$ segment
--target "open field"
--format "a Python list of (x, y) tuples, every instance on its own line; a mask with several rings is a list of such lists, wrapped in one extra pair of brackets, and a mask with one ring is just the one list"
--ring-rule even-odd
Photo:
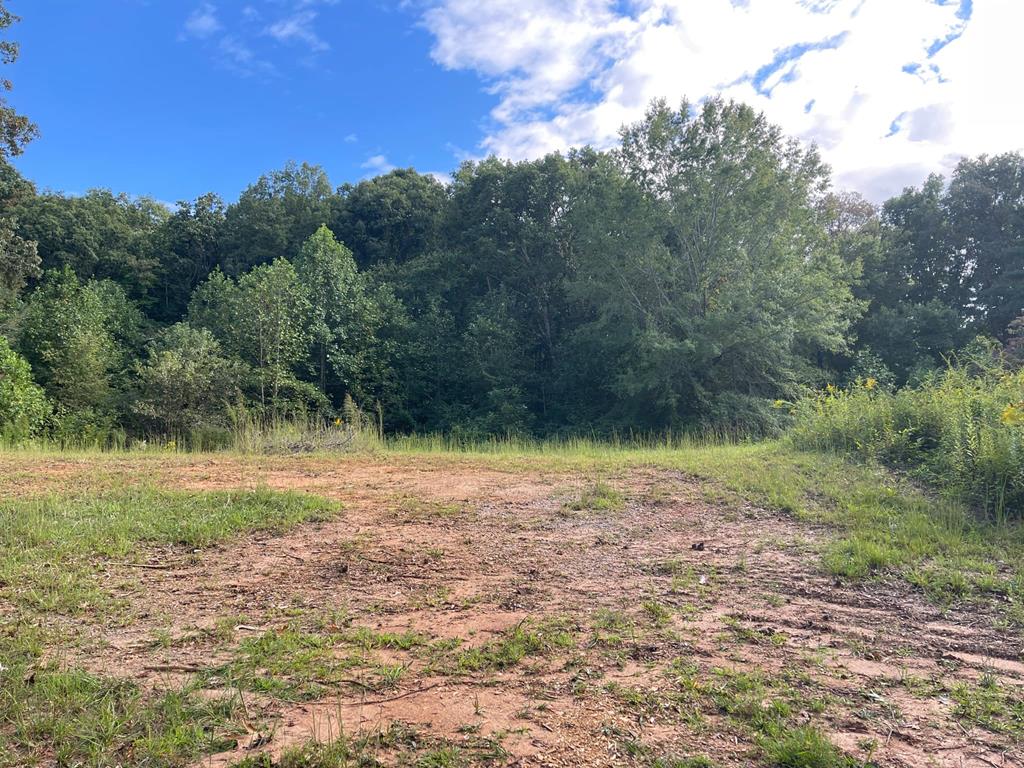
[(4, 453), (0, 467), (0, 765), (295, 766), (397, 765), (650, 766), (1012, 766), (1024, 762), (1023, 532), (1019, 525), (981, 525), (956, 504), (935, 501), (880, 470), (766, 445), (644, 451), (590, 448), (463, 453), (405, 450), (338, 456)]

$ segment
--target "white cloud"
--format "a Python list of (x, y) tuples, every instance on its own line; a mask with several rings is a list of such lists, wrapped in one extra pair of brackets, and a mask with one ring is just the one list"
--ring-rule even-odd
[(278, 41), (284, 43), (299, 43), (305, 45), (312, 52), (321, 52), (329, 49), (329, 45), (318, 35), (314, 28), (314, 23), (317, 17), (317, 12), (304, 7), (309, 3), (300, 3), (300, 9), (288, 16), (273, 23), (266, 28), (266, 33)]
[(453, 180), (452, 174), (447, 172), (435, 171), (428, 171), (423, 175), (429, 176), (439, 183), (445, 186), (449, 186)]
[(422, 21), (434, 36), (433, 58), (445, 68), (475, 70), (499, 98), (480, 149), (515, 159), (588, 143), (604, 148), (615, 143), (620, 125), (638, 119), (651, 98), (699, 100), (717, 93), (751, 104), (792, 134), (818, 143), (826, 160), (833, 165), (838, 185), (859, 189), (877, 200), (922, 179), (930, 171), (948, 171), (959, 156), (1024, 148), (1024, 101), (1011, 95), (1016, 39), (1024, 25), (1024, 3), (1019, 0), (692, 0), (637, 0), (629, 4), (614, 0), (440, 0), (425, 12)]
[(218, 41), (217, 52), (220, 62), (229, 69), (241, 75), (246, 76), (258, 74), (265, 75), (275, 75), (277, 71), (273, 64), (258, 57), (249, 45), (242, 40), (233, 35), (225, 35)]
[(382, 154), (377, 154), (369, 157), (361, 165), (362, 168), (368, 171), (367, 178), (388, 173), (396, 168), (388, 159), (386, 155)]
[(351, 133), (346, 135), (343, 139), (345, 143), (356, 143), (358, 140), (358, 135), (354, 133)]
[(182, 38), (190, 38), (205, 39), (217, 33), (222, 27), (217, 17), (217, 10), (215, 6), (209, 3), (204, 3), (197, 8), (187, 17), (183, 27)]

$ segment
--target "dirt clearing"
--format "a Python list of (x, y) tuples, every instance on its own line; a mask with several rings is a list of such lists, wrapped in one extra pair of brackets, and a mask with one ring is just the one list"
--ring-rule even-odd
[(197, 681), (208, 696), (228, 692), (242, 699), (244, 726), (229, 749), (205, 758), (202, 764), (223, 766), (265, 753), (273, 761), (290, 748), (344, 737), (381, 764), (569, 766), (622, 765), (723, 765), (846, 765), (839, 762), (785, 762), (787, 741), (809, 742), (818, 731), (858, 766), (1021, 766), (1024, 670), (1020, 632), (1004, 627), (984, 605), (944, 611), (900, 580), (838, 581), (820, 569), (818, 548), (829, 532), (720, 494), (680, 472), (640, 467), (611, 471), (506, 469), (466, 461), (401, 458), (192, 458), (59, 461), (6, 456), (0, 488), (13, 496), (92, 483), (103, 487), (142, 482), (191, 491), (270, 488), (316, 494), (336, 503), (337, 511), (327, 522), (304, 523), (281, 534), (248, 534), (208, 548), (150, 547), (131, 565), (106, 563), (102, 582), (121, 604), (116, 619), (63, 618), (75, 642), (51, 654), (53, 663), (83, 667), (94, 674), (131, 679), (149, 692)]

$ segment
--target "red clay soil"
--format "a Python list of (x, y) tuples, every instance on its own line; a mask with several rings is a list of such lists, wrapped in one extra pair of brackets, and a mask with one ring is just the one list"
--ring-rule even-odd
[[(247, 700), (253, 732), (231, 753), (213, 756), (202, 764), (222, 766), (263, 750), (274, 755), (299, 743), (409, 727), (423, 738), (472, 747), (492, 738), (505, 751), (495, 764), (531, 766), (651, 765), (655, 758), (705, 755), (724, 767), (765, 764), (757, 737), (723, 698), (737, 676), (762, 680), (765, 706), (776, 698), (789, 701), (792, 722), (813, 724), (848, 755), (883, 766), (1024, 766), (1024, 752), (1013, 734), (985, 729), (956, 710), (958, 684), (968, 691), (991, 679), (1019, 696), (1024, 675), (1020, 635), (995, 626), (988, 614), (943, 611), (901, 582), (839, 583), (819, 570), (816, 548), (827, 532), (751, 506), (709, 503), (694, 479), (665, 471), (638, 468), (605, 478), (626, 499), (620, 509), (574, 510), (567, 505), (594, 482), (588, 475), (504, 471), (456, 461), (313, 458), (259, 460), (184, 458), (158, 465), (124, 462), (113, 474), (124, 479), (143, 471), (163, 485), (195, 489), (254, 487), (304, 490), (341, 502), (344, 510), (331, 522), (303, 525), (282, 536), (254, 535), (194, 554), (168, 550), (148, 553), (167, 570), (109, 568), (109, 580), (134, 608), (130, 627), (82, 625), (83, 642), (74, 661), (94, 671), (134, 678), (148, 688), (162, 688), (231, 659), (239, 641), (292, 626), (314, 634), (336, 625), (397, 633), (414, 631), (433, 643), (452, 638), (471, 648), (495, 642), (517, 629), (559, 627), (572, 641), (528, 656), (505, 668), (452, 670), (416, 648), (367, 650), (353, 681), (328, 686), (317, 700), (295, 701), (252, 692)], [(90, 470), (84, 462), (36, 464), (30, 474), (33, 487), (64, 483)], [(407, 665), (397, 685), (383, 689), (370, 671), (378, 664)], [(678, 669), (700, 684), (700, 693), (681, 704)], [(19, 492), (21, 480), (9, 475), (6, 492)], [(376, 756), (386, 764), (394, 757), (385, 745)], [(157, 633), (172, 642), (154, 645)]]

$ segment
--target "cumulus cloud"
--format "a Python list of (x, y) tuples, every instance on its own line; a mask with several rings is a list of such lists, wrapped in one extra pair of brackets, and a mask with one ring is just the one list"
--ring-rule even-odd
[(837, 182), (880, 199), (934, 171), (948, 171), (960, 155), (1021, 149), (1024, 144), (1024, 102), (1011, 96), (1006, 86), (1013, 68), (1011, 52), (1024, 21), (1024, 4), (1016, 0), (990, 0), (976, 5), (970, 0), (637, 0), (629, 4), (611, 0), (438, 0), (423, 14), (423, 23), (435, 38), (431, 56), (445, 68), (475, 70), (498, 98), (480, 149), (517, 159), (577, 145), (611, 146), (621, 124), (639, 119), (651, 98), (699, 100), (717, 94), (749, 103), (792, 134), (817, 144), (834, 168)]
[(361, 168), (368, 170), (367, 177), (375, 176), (388, 173), (396, 168), (388, 159), (386, 155), (382, 154), (376, 154), (369, 157), (361, 164)]

